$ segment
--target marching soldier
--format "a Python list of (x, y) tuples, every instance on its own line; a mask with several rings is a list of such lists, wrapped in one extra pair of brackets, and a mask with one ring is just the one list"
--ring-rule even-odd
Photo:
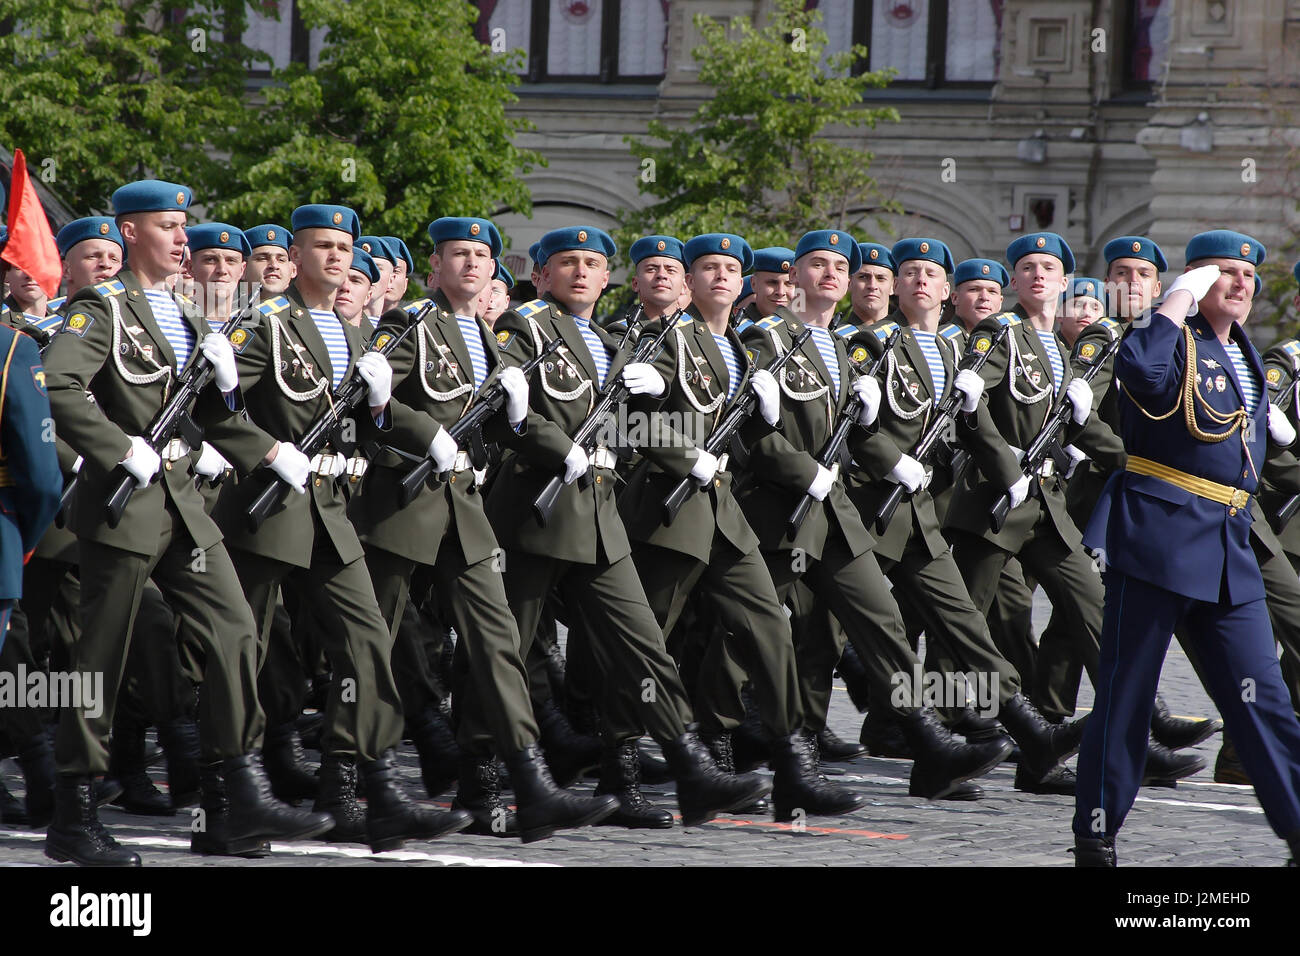
[(494, 327), (495, 322), (510, 306), (510, 291), (514, 288), (515, 279), (499, 257), (495, 261), (495, 271), (492, 279), (482, 294), (479, 313), (490, 329)]
[[(745, 320), (756, 322), (776, 313), (778, 308), (788, 308), (795, 288), (790, 271), (795, 257), (794, 251), (784, 247), (766, 247), (753, 251), (754, 260), (753, 273), (745, 280), (749, 285), (749, 294), (754, 296), (753, 302), (743, 308), (738, 326), (743, 325)], [(746, 290), (742, 288), (740, 299), (747, 297)]]
[(390, 294), (396, 270), (396, 262), (400, 257), (390, 249), (387, 241), (377, 236), (359, 236), (355, 244), (371, 256), (379, 272), (379, 279), (372, 286), (370, 301), (366, 302), (365, 314), (371, 323), (371, 328), (376, 327), (378, 318), (387, 310), (386, 301)]
[(1058, 322), (1060, 336), (1068, 347), (1072, 349), (1083, 330), (1105, 316), (1104, 286), (1100, 279), (1076, 276), (1071, 278), (1063, 295)]
[(370, 254), (358, 245), (353, 247), (351, 264), (346, 277), (335, 298), (335, 311), (350, 325), (361, 329), (363, 319), (370, 323), (363, 330), (363, 334), (370, 334), (377, 325), (377, 320), (364, 313), (374, 284), (379, 281), (379, 270)]
[(398, 306), (404, 298), (408, 290), (410, 276), (414, 270), (414, 260), (405, 242), (400, 238), (393, 236), (382, 236), (381, 238), (393, 256), (394, 270), (380, 315)]
[(867, 328), (885, 320), (891, 312), (890, 301), (895, 292), (895, 277), (897, 265), (893, 259), (890, 248), (878, 243), (858, 243), (862, 265), (852, 277), (850, 283), (850, 299), (852, 312), (847, 321), (861, 328)]
[(264, 224), (245, 230), (244, 234), (251, 250), (247, 260), (246, 276), (250, 287), (261, 283), (260, 298), (264, 301), (283, 294), (296, 274), (296, 266), (290, 261), (289, 250), (293, 237), (289, 230), (277, 224)]
[[(263, 840), (313, 837), (329, 825), (328, 818), (285, 808), (272, 800), (254, 753), (264, 724), (256, 693), (255, 628), (218, 530), (205, 513), (186, 463), (189, 451), (179, 437), (157, 452), (141, 435), (169, 393), (178, 372), (201, 354), (218, 372), (193, 409), (214, 436), (228, 427), (242, 402), (230, 344), (209, 329), (188, 303), (167, 291), (167, 282), (179, 270), (185, 245), (185, 212), (192, 198), (187, 187), (148, 179), (122, 187), (112, 196), (117, 223), (130, 254), (131, 267), (112, 280), (80, 290), (70, 299), (63, 332), (54, 339), (46, 356), (51, 404), (62, 438), (86, 460), (79, 474), (73, 527), (79, 538), (83, 617), (97, 626), (82, 632), (73, 650), (73, 670), (105, 673), (104, 706), (98, 716), (68, 707), (61, 712), (56, 744), (55, 816), (45, 843), (47, 856), (89, 865), (140, 865), (139, 856), (120, 847), (99, 823), (91, 796), (91, 777), (108, 769), (106, 741), (143, 583), (151, 576), (175, 611), (203, 644), (206, 657), (200, 726), (203, 755), (212, 781), (205, 832), (193, 834), (195, 846), (226, 852), (260, 851)], [(136, 480), (137, 490), (112, 528), (101, 505), (116, 481), (120, 468)]]

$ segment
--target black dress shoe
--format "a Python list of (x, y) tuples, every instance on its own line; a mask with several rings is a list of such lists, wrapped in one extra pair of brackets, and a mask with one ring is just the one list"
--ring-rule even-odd
[(97, 809), (101, 808), (111, 803), (119, 797), (123, 791), (123, 785), (114, 778), (106, 776), (95, 779), (92, 788), (92, 799)]
[(1250, 778), (1239, 758), (1232, 742), (1225, 734), (1221, 747), (1216, 760), (1214, 774), (1214, 782), (1219, 783), (1242, 785), (1252, 785)]
[(638, 755), (640, 767), (640, 776), (643, 783), (651, 785), (666, 783), (672, 780), (672, 774), (666, 760), (647, 749), (644, 741), (638, 741)]
[(1223, 725), (1216, 719), (1202, 719), (1177, 717), (1173, 716), (1164, 700), (1157, 695), (1151, 721), (1151, 736), (1161, 745), (1172, 750), (1186, 749), (1202, 742), (1221, 729)]
[(835, 670), (843, 681), (852, 704), (861, 714), (869, 710), (869, 696), (870, 679), (868, 671), (851, 642), (846, 642), (839, 662)]
[(354, 759), (338, 755), (327, 754), (322, 757), (319, 792), (313, 807), (314, 812), (329, 814), (335, 824), (322, 835), (322, 839), (332, 842), (366, 843), (365, 811), (357, 802), (357, 769)]
[(59, 862), (74, 862), (84, 866), (137, 867), (141, 865), (140, 856), (120, 846), (100, 824), (92, 798), (92, 784), (89, 776), (59, 774), (56, 779), (54, 794), (54, 816), (48, 831), (44, 851), (47, 856)]
[(1195, 754), (1177, 753), (1152, 740), (1148, 744), (1146, 761), (1143, 772), (1142, 786), (1176, 788), (1178, 780), (1202, 771), (1206, 766), (1204, 759)]
[(1014, 785), (1017, 790), (1028, 793), (1073, 796), (1076, 791), (1077, 780), (1074, 772), (1069, 768), (1059, 763), (1042, 773), (1036, 773), (1022, 762), (1017, 767)]
[(1113, 838), (1088, 839), (1076, 836), (1073, 852), (1075, 856), (1075, 867), (1117, 867), (1117, 862), (1116, 852)]
[(914, 753), (904, 734), (898, 721), (891, 711), (883, 707), (875, 707), (868, 711), (863, 723), (860, 734), (860, 742), (864, 745), (871, 756), (885, 758), (914, 760)]
[(640, 762), (636, 740), (628, 739), (616, 745), (606, 747), (602, 757), (600, 782), (595, 792), (598, 796), (609, 794), (618, 800), (618, 809), (601, 821), (601, 825), (622, 827), (632, 829), (671, 829), (674, 823), (672, 812), (656, 807), (647, 800), (640, 790)]
[(577, 733), (564, 713), (558, 708), (553, 700), (547, 700), (541, 709), (538, 719), (540, 734), (540, 745), (548, 767), (559, 787), (567, 787), (580, 779), (586, 773), (600, 766), (602, 746), (598, 737)]
[(1082, 740), (1086, 719), (1069, 722), (1054, 723), (1046, 720), (1029, 700), (1020, 694), (1016, 694), (1003, 703), (1000, 710), (1000, 720), (1017, 744), (1021, 754), (1019, 762), (1027, 766), (1027, 775), (1042, 777), (1053, 767), (1077, 752)]
[(200, 766), (200, 785), (201, 791), (199, 808), (203, 812), (197, 819), (202, 821), (202, 825), (191, 825), (190, 852), (197, 855), (215, 855), (248, 858), (261, 858), (270, 854), (270, 842), (260, 837), (233, 841), (230, 837), (229, 822), (230, 805), (219, 763)]
[(820, 760), (824, 762), (846, 762), (867, 754), (866, 748), (860, 744), (852, 744), (840, 738), (829, 727), (825, 727), (817, 733), (816, 739)]

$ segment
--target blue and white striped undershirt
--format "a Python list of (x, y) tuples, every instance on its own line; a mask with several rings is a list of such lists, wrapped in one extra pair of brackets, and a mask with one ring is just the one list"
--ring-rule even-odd
[(318, 331), (325, 343), (332, 368), (332, 377), (331, 388), (336, 389), (341, 385), (349, 363), (350, 352), (346, 336), (340, 320), (332, 311), (311, 309), (310, 311)]
[(602, 341), (591, 327), (589, 319), (572, 316), (573, 320), (586, 344), (597, 370), (597, 388), (603, 388), (609, 368), (609, 358), (608, 353)]
[(1062, 357), (1058, 346), (1055, 332), (1034, 329), (1047, 352), (1052, 371), (1054, 386), (1054, 390), (1059, 391), (1064, 375), (1064, 366)]
[(912, 329), (913, 333), (920, 348), (928, 364), (934, 387), (934, 395), (938, 398), (942, 397), (946, 383), (946, 372), (937, 342), (937, 334), (922, 330)]
[(728, 380), (727, 400), (730, 401), (734, 396), (737, 390), (741, 376), (739, 361), (734, 347), (725, 334), (711, 333), (722, 355), (727, 370)]
[(481, 387), (487, 375), (487, 362), (482, 340), (476, 318), (456, 314), (456, 319), (471, 359), (473, 378), (473, 383), (476, 389)]
[(1260, 397), (1260, 389), (1259, 382), (1254, 371), (1250, 366), (1237, 343), (1229, 343), (1224, 347), (1234, 367), (1246, 401), (1246, 411), (1253, 414), (1257, 407)]
[(809, 326), (812, 340), (826, 365), (830, 374), (835, 395), (838, 395), (840, 388), (840, 379), (838, 358), (832, 333), (828, 330), (819, 327)]
[(172, 294), (163, 290), (145, 289), (144, 293), (149, 303), (156, 322), (171, 346), (176, 358), (176, 368), (178, 373), (188, 361), (195, 344), (196, 335), (183, 318)]

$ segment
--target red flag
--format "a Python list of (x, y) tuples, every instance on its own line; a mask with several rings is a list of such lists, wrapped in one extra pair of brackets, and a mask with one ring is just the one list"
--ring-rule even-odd
[(56, 244), (47, 218), (28, 174), (25, 158), (21, 150), (15, 149), (11, 182), (8, 221), (9, 239), (0, 258), (25, 272), (34, 278), (48, 297), (55, 297), (61, 281), (62, 267)]

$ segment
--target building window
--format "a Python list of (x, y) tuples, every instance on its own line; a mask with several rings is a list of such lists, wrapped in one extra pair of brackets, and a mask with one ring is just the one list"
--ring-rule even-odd
[(669, 0), (474, 0), (480, 14), (475, 32), (482, 43), (525, 50), (523, 79), (528, 82), (658, 82), (666, 71)]
[(828, 52), (847, 51), (854, 43), (868, 46), (869, 61), (858, 68), (876, 70), (891, 67), (896, 71), (893, 86), (988, 86), (996, 81), (999, 67), (1001, 23), (1005, 0), (807, 0), (807, 7), (820, 10), (829, 39)]
[(1171, 32), (1172, 0), (1130, 0), (1126, 5), (1126, 52), (1124, 64), (1124, 86), (1131, 89), (1148, 89), (1163, 78), (1168, 60)]

